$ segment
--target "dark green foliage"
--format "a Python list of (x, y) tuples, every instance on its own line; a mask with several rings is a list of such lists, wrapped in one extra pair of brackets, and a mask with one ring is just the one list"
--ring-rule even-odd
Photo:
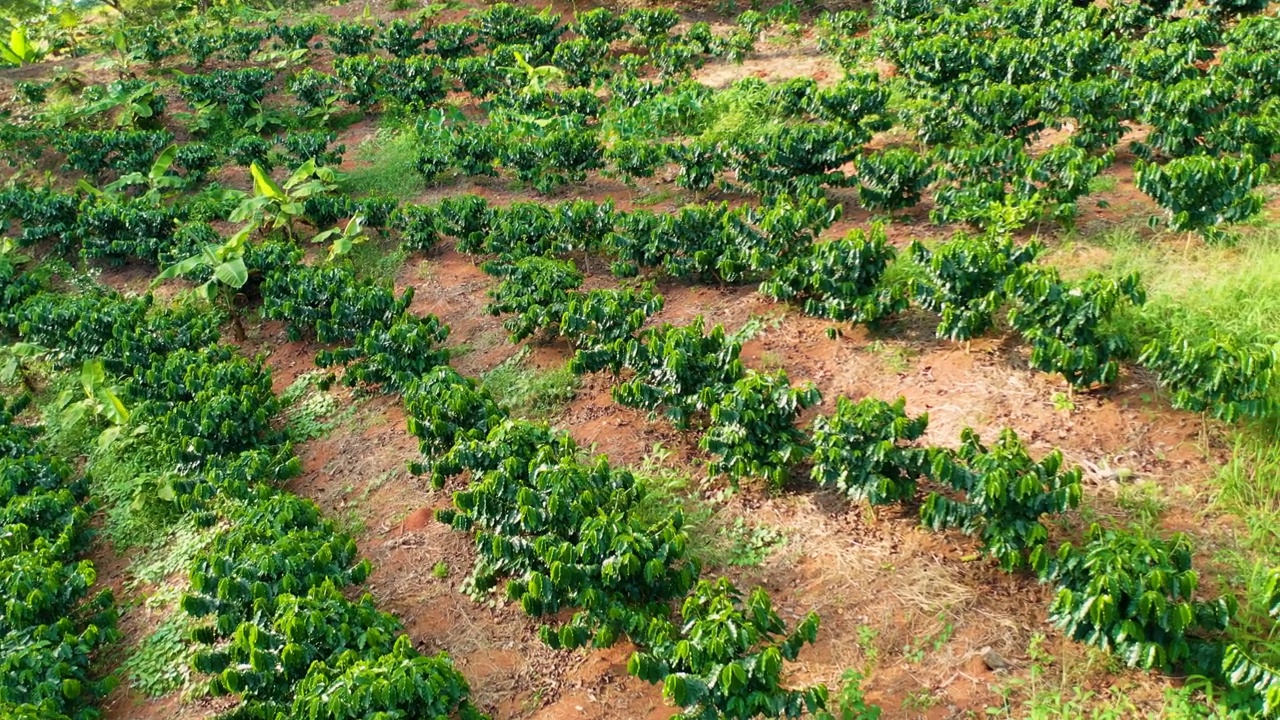
[(440, 220), (440, 211), (436, 206), (411, 204), (400, 206), (394, 217), (393, 225), (400, 233), (402, 247), (410, 251), (427, 252), (433, 249), (440, 240), (439, 226)]
[(645, 627), (651, 617), (666, 617), (668, 601), (686, 594), (698, 576), (698, 565), (685, 556), (686, 540), (679, 511), (658, 521), (645, 520), (635, 511), (646, 493), (629, 472), (613, 470), (604, 458), (589, 466), (570, 456), (540, 453), (532, 456), (514, 455), (454, 496), (455, 509), (440, 516), (456, 528), (474, 531), (478, 556), (470, 581), (475, 592), (484, 592), (509, 577), (505, 593), (533, 617), (551, 616), (568, 607), (579, 610), (563, 627), (542, 629), (542, 638), (554, 647), (576, 647), (590, 642), (597, 646), (611, 646), (623, 633), (634, 634)]
[(505, 414), (488, 392), (472, 379), (462, 376), (448, 366), (440, 366), (423, 374), (408, 384), (404, 391), (403, 400), (409, 432), (418, 438), (420, 452), (428, 462), (415, 465), (414, 470), (419, 473), (431, 472), (434, 459), (449, 452), (460, 442), (484, 440), (495, 426), (505, 419)]
[(1095, 524), (1088, 533), (1085, 546), (1078, 550), (1068, 542), (1054, 556), (1045, 551), (1032, 559), (1042, 576), (1058, 584), (1058, 594), (1049, 611), (1050, 620), (1069, 637), (1114, 652), (1129, 666), (1151, 669), (1186, 668), (1198, 673), (1216, 673), (1221, 654), (1218, 639), (1237, 609), (1235, 598), (1228, 594), (1210, 602), (1197, 599), (1198, 575), (1191, 567), (1190, 541), (1179, 533), (1166, 541), (1136, 532), (1106, 531)]
[(572, 31), (589, 40), (608, 43), (618, 39), (624, 35), (624, 28), (626, 21), (609, 9), (602, 7), (583, 12), (575, 13), (574, 21), (571, 27)]
[(355, 56), (367, 53), (371, 50), (376, 30), (374, 26), (358, 22), (340, 22), (330, 26), (327, 30), (329, 46), (337, 56)]
[(351, 385), (368, 385), (381, 386), (386, 392), (401, 392), (415, 379), (432, 369), (448, 362), (449, 352), (439, 346), (447, 339), (449, 328), (432, 315), (422, 317), (406, 313), (388, 323), (380, 320), (367, 330), (357, 334), (352, 345), (334, 350), (321, 350), (315, 361), (318, 367), (345, 366), (344, 383)]
[(629, 347), (648, 318), (663, 308), (664, 300), (661, 295), (655, 295), (648, 286), (639, 290), (598, 289), (583, 293), (573, 293), (569, 297), (559, 324), (561, 336), (566, 337), (576, 351), (569, 366), (575, 373), (596, 372), (609, 368), (615, 375), (620, 373)]
[(310, 132), (293, 132), (285, 134), (278, 139), (288, 160), (287, 164), (289, 168), (297, 168), (312, 159), (317, 166), (336, 165), (341, 163), (342, 156), (346, 149), (345, 145), (334, 145), (337, 138), (336, 133), (325, 131), (312, 131)]
[(274, 167), (270, 153), (272, 145), (269, 141), (255, 135), (240, 135), (226, 147), (228, 156), (236, 165), (247, 168), (255, 163), (268, 172)]
[(985, 551), (998, 560), (1004, 569), (1013, 570), (1027, 563), (1029, 555), (1044, 551), (1049, 539), (1047, 528), (1041, 522), (1041, 516), (1061, 514), (1078, 505), (1081, 498), (1081, 469), (1063, 470), (1063, 455), (1056, 449), (1038, 462), (1031, 459), (1022, 443), (1012, 429), (1004, 429), (993, 447), (983, 446), (977, 433), (966, 427), (961, 434), (961, 445), (954, 454), (940, 453), (935, 454), (932, 476), (963, 498), (937, 492), (931, 492), (921, 510), (922, 522), (933, 529), (957, 528), (968, 534), (980, 536)]
[(196, 558), (190, 570), (191, 591), (182, 598), (182, 608), (196, 618), (212, 618), (212, 622), (201, 627), (194, 637), (206, 644), (231, 637), (241, 623), (257, 615), (273, 613), (281, 597), (304, 595), (328, 582), (343, 586), (362, 583), (370, 569), (367, 561), (357, 561), (355, 543), (350, 537), (337, 532), (331, 521), (323, 520), (314, 503), (264, 490), (256, 496), (230, 529), (219, 533), (209, 548)]
[(612, 395), (618, 404), (664, 414), (679, 428), (686, 428), (703, 413), (709, 412), (746, 372), (739, 358), (742, 344), (735, 338), (729, 337), (722, 326), (716, 325), (709, 334), (704, 333), (704, 320), (699, 316), (687, 326), (664, 325), (644, 332), (638, 342), (629, 343), (623, 365), (633, 370), (635, 375), (613, 388)]
[(784, 370), (766, 374), (750, 371), (740, 378), (710, 410), (711, 421), (700, 443), (700, 447), (718, 457), (710, 464), (711, 473), (726, 475), (736, 485), (741, 478), (761, 477), (776, 491), (782, 488), (794, 468), (807, 457), (811, 449), (808, 436), (794, 424), (802, 411), (821, 401), (820, 392), (811, 384), (798, 388), (792, 387)]
[(121, 175), (132, 172), (146, 172), (162, 149), (172, 142), (173, 136), (165, 131), (130, 131), (108, 130), (102, 131), (85, 130), (53, 133), (51, 145), (66, 158), (66, 169), (79, 171), (99, 180), (109, 171)]
[(775, 300), (801, 303), (806, 314), (838, 321), (861, 323), (875, 323), (892, 314), (907, 309), (906, 288), (889, 286), (884, 281), (885, 270), (896, 257), (896, 251), (887, 241), (883, 226), (872, 225), (869, 235), (856, 228), (842, 239), (809, 245), (806, 251), (779, 268), (773, 276), (760, 284), (760, 293)]
[(267, 90), (267, 84), (275, 78), (275, 71), (263, 68), (244, 68), (242, 69), (219, 70), (203, 75), (186, 75), (178, 77), (178, 85), (183, 98), (187, 103), (197, 108), (204, 107), (219, 108), (225, 111), (228, 119), (233, 127), (242, 126), (260, 107)]
[(214, 675), (209, 685), (215, 694), (237, 694), (241, 699), (240, 711), (269, 716), (274, 711), (283, 711), (294, 694), (295, 685), (305, 678), (314, 662), (332, 666), (346, 653), (373, 658), (390, 653), (402, 628), (397, 619), (376, 609), (371, 596), (365, 595), (355, 602), (347, 599), (332, 581), (325, 581), (304, 594), (279, 596), (271, 611), (259, 619), (241, 624), (231, 636), (227, 644), (198, 652), (192, 663), (197, 670)]
[(272, 425), (280, 406), (272, 390), (271, 376), (260, 360), (255, 362), (233, 354), (224, 345), (198, 350), (181, 350), (166, 354), (139, 375), (138, 384), (143, 412), (153, 419), (153, 430), (170, 441), (168, 446), (176, 462), (198, 464), (206, 457), (233, 454), (279, 444), (284, 440), (281, 432)]
[(349, 342), (378, 323), (388, 327), (405, 312), (412, 300), (412, 287), (397, 298), (392, 287), (367, 279), (358, 279), (349, 264), (317, 267), (300, 266), (280, 268), (265, 274), (261, 289), (264, 301), (263, 312), (269, 318), (287, 321), (289, 335), (295, 339), (313, 335), (321, 343)]
[(122, 372), (126, 369), (116, 364), (116, 360), (107, 356), (118, 328), (134, 328), (141, 323), (151, 304), (150, 298), (125, 299), (106, 290), (70, 295), (43, 293), (33, 297), (18, 307), (13, 317), (20, 336), (26, 341), (55, 350), (54, 358), (57, 365), (68, 368), (96, 358), (104, 358), (109, 373)]
[(977, 236), (960, 233), (932, 252), (916, 241), (911, 247), (913, 258), (923, 269), (923, 277), (912, 284), (913, 294), (921, 306), (942, 316), (937, 331), (938, 337), (954, 340), (967, 340), (981, 334), (992, 326), (995, 314), (1005, 299), (1005, 280), (1018, 268), (1030, 262), (1039, 253), (1039, 246), (1034, 244), (1018, 247), (1010, 237)]
[(146, 200), (123, 200), (88, 198), (82, 204), (74, 234), (81, 246), (81, 255), (88, 259), (106, 259), (117, 265), (128, 259), (136, 259), (156, 263), (174, 247), (174, 236), (179, 224), (180, 210), (175, 207), (158, 206)]
[(22, 229), (16, 240), (19, 246), (27, 247), (46, 240), (66, 240), (71, 236), (79, 215), (80, 198), (70, 193), (61, 193), (46, 189), (32, 189), (20, 185), (0, 193), (0, 204), (3, 208), (3, 217), (20, 222)]
[(932, 181), (934, 176), (932, 166), (928, 159), (908, 148), (894, 148), (864, 155), (858, 160), (857, 167), (860, 202), (869, 209), (891, 211), (910, 207), (919, 202), (922, 193)]
[[(415, 650), (409, 637), (403, 634), (397, 640), (391, 652), (381, 655), (362, 656), (354, 653), (342, 657), (334, 666), (320, 665), (314, 667), (296, 687), (289, 717), (305, 717), (314, 720), (362, 720), (369, 718), (423, 717), (464, 720), (488, 720), (469, 702), (470, 689), (465, 679), (453, 666), (447, 655), (425, 656)], [(342, 697), (342, 702), (333, 702), (334, 697)]]
[(642, 8), (633, 8), (623, 13), (622, 18), (641, 38), (645, 42), (652, 45), (659, 45), (664, 44), (669, 32), (679, 23), (679, 16), (675, 11), (667, 8), (646, 9)]
[(404, 59), (412, 57), (420, 53), (425, 39), (419, 35), (420, 23), (413, 23), (400, 19), (395, 19), (385, 27), (375, 43), (379, 47), (385, 50), (394, 57)]
[(817, 614), (809, 613), (789, 632), (764, 589), (758, 588), (745, 598), (727, 578), (715, 581), (701, 580), (681, 608), (681, 623), (654, 623), (642, 644), (646, 649), (634, 654), (628, 662), (628, 673), (651, 683), (663, 683), (663, 696), (684, 710), (679, 717), (694, 720), (730, 719), (747, 720), (758, 717), (789, 718), (820, 712), (826, 708), (827, 692), (823, 684), (796, 690), (782, 686), (783, 662), (795, 661), (804, 645), (815, 642), (819, 623)]
[(540, 256), (531, 256), (503, 266), (498, 274), (503, 279), (491, 293), (492, 301), (485, 309), (490, 315), (513, 314), (502, 325), (510, 333), (509, 340), (514, 343), (541, 331), (548, 331), (557, 328), (567, 309), (570, 294), (582, 285), (583, 276), (573, 263)]
[(531, 45), (538, 55), (526, 58), (532, 63), (553, 49), (564, 29), (559, 23), (560, 17), (551, 13), (550, 8), (538, 14), (524, 7), (507, 3), (496, 3), (485, 10), (474, 14), (472, 18), (477, 26), (477, 34), (490, 49), (495, 51), (500, 46), (524, 44)]
[(1251, 157), (1231, 158), (1215, 158), (1204, 155), (1173, 159), (1162, 165), (1139, 163), (1135, 164), (1135, 181), (1138, 187), (1168, 212), (1170, 228), (1181, 231), (1198, 231), (1211, 238), (1218, 234), (1218, 225), (1246, 220), (1260, 212), (1265, 199), (1253, 190), (1265, 179), (1267, 166), (1256, 164)]
[(1257, 345), (1251, 346), (1224, 335), (1200, 339), (1171, 327), (1167, 333), (1150, 341), (1142, 350), (1139, 363), (1155, 372), (1161, 384), (1171, 392), (1170, 401), (1174, 407), (1208, 414), (1229, 423), (1247, 417), (1261, 418), (1270, 416), (1276, 411), (1278, 402), (1273, 384), (1280, 364), (1276, 348)]
[(114, 686), (114, 680), (90, 672), (90, 657), (103, 646), (116, 639), (114, 606), (110, 592), (92, 593), (96, 575), (91, 561), (74, 559), (87, 545), (88, 513), (78, 505), (83, 498), (83, 486), (72, 481), (69, 466), (44, 454), (39, 441), (42, 429), (15, 423), (15, 416), (25, 410), (29, 397), (0, 402), (0, 601), (5, 606), (0, 621), (0, 700), (5, 709), (39, 708), (40, 717), (92, 720), (99, 716), (94, 704)]
[(325, 107), (337, 93), (336, 79), (331, 75), (316, 70), (310, 67), (305, 67), (297, 72), (288, 80), (287, 87), (288, 91), (298, 98), (303, 108), (309, 110)]
[(1117, 279), (1109, 279), (1095, 273), (1076, 283), (1063, 282), (1056, 270), (1025, 266), (1006, 281), (1005, 291), (1014, 304), (1008, 315), (1010, 322), (1031, 344), (1030, 364), (1041, 371), (1061, 373), (1074, 387), (1113, 383), (1119, 373), (1119, 361), (1128, 358), (1134, 351), (1125, 334), (1108, 328), (1107, 322), (1120, 304), (1126, 300), (1136, 305), (1145, 301), (1145, 293), (1136, 273)]
[(812, 479), (821, 485), (837, 489), (853, 500), (866, 500), (874, 506), (911, 499), (914, 495), (919, 478), (928, 476), (931, 470), (930, 452), (916, 443), (929, 425), (927, 413), (913, 418), (905, 413), (905, 398), (900, 398), (892, 404), (870, 398), (855, 402), (841, 395), (837, 401), (834, 415), (816, 417), (812, 427)]

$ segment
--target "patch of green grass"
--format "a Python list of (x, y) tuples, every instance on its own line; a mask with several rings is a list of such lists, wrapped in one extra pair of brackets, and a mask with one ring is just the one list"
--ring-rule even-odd
[(1088, 186), (1089, 193), (1092, 194), (1114, 191), (1118, 186), (1118, 181), (1116, 177), (1111, 175), (1099, 175), (1090, 180)]
[(496, 401), (514, 416), (530, 419), (545, 419), (557, 415), (575, 396), (580, 384), (580, 378), (569, 370), (567, 365), (547, 370), (541, 370), (531, 367), (528, 361), (528, 350), (524, 349), (487, 373), (482, 378), (482, 383), (493, 395)]
[(1280, 444), (1256, 431), (1237, 435), (1231, 458), (1217, 472), (1215, 483), (1218, 493), (1214, 501), (1215, 507), (1240, 517), (1248, 530), (1242, 549), (1258, 555), (1257, 559), (1275, 565), (1280, 565)]
[(375, 135), (361, 143), (355, 150), (355, 158), (360, 164), (347, 173), (343, 183), (343, 191), (355, 195), (377, 194), (392, 197), (402, 201), (411, 198), (423, 188), (423, 182), (415, 167), (417, 153), (415, 136), (411, 131), (395, 128), (380, 128)]
[(665, 464), (671, 453), (659, 445), (648, 455), (640, 466), (633, 470), (638, 482), (646, 487), (645, 499), (638, 512), (643, 517), (655, 520), (666, 517), (678, 510), (684, 518), (683, 528), (689, 539), (689, 554), (705, 568), (758, 567), (789, 542), (785, 533), (778, 528), (727, 513), (720, 496), (709, 497), (700, 492), (688, 472)]
[(1270, 344), (1280, 340), (1280, 227), (1272, 226), (1243, 234), (1241, 242), (1235, 247), (1207, 246), (1197, 241), (1187, 244), (1161, 242), (1145, 239), (1131, 229), (1123, 228), (1092, 241), (1111, 252), (1108, 270), (1116, 274), (1139, 271), (1147, 290), (1148, 300), (1144, 307), (1131, 312), (1122, 320), (1140, 337), (1151, 337), (1165, 324), (1175, 322), (1201, 335), (1217, 332), (1231, 335), (1244, 341)]
[(359, 277), (382, 282), (393, 282), (400, 272), (408, 257), (408, 253), (394, 238), (371, 230), (373, 234), (354, 246), (348, 255)]
[(323, 437), (353, 417), (359, 405), (350, 403), (344, 408), (337, 396), (318, 388), (324, 375), (318, 370), (300, 375), (279, 397), (285, 407), (284, 414), (287, 420), (286, 431), (293, 442), (302, 442)]
[(879, 356), (884, 367), (892, 373), (906, 373), (910, 368), (910, 361), (917, 353), (911, 349), (900, 345), (891, 345), (879, 340), (875, 340), (866, 347), (867, 351)]
[(1142, 481), (1120, 484), (1116, 496), (1116, 505), (1126, 512), (1134, 522), (1147, 529), (1153, 529), (1168, 506), (1168, 502), (1159, 484), (1151, 481)]
[(141, 584), (161, 586), (172, 576), (188, 571), (196, 555), (209, 545), (219, 530), (215, 527), (203, 527), (188, 518), (153, 540), (134, 558), (129, 567), (130, 580), (128, 584), (134, 586)]

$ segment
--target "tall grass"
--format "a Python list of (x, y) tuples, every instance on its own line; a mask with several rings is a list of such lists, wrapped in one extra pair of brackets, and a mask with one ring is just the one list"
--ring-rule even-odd
[(386, 127), (378, 130), (375, 135), (363, 141), (356, 149), (356, 159), (361, 163), (348, 172), (343, 182), (343, 190), (352, 195), (360, 196), (373, 194), (392, 197), (402, 201), (411, 199), (423, 189), (423, 180), (416, 170), (416, 137), (410, 129)]
[(1138, 336), (1146, 338), (1154, 336), (1168, 323), (1177, 323), (1201, 336), (1216, 333), (1231, 335), (1245, 342), (1271, 344), (1280, 341), (1280, 226), (1247, 230), (1238, 246), (1226, 247), (1153, 242), (1131, 231), (1117, 231), (1102, 237), (1096, 242), (1110, 251), (1109, 270), (1116, 274), (1139, 271), (1148, 292), (1148, 303), (1126, 319)]

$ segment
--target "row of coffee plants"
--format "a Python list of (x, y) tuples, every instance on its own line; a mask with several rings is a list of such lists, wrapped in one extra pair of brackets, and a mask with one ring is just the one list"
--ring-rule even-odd
[[(1051, 7), (1038, 0), (1005, 0), (980, 5), (963, 0), (881, 0), (872, 34), (875, 51), (896, 65), (899, 90), (912, 98), (900, 117), (943, 160), (935, 212), (942, 219), (972, 220), (990, 201), (1001, 201), (1011, 181), (1016, 194), (1053, 191), (1044, 199), (1068, 203), (1078, 196), (1135, 123), (1151, 128), (1148, 134), (1130, 144), (1133, 152), (1152, 161), (1139, 165), (1138, 187), (1167, 211), (1174, 230), (1197, 230), (1217, 238), (1218, 225), (1256, 215), (1261, 199), (1254, 191), (1265, 176), (1265, 167), (1280, 149), (1278, 86), (1259, 79), (1280, 63), (1280, 50), (1260, 38), (1275, 34), (1276, 18), (1257, 14), (1267, 2), (1207, 3), (1184, 13), (1176, 3), (1145, 3), (1111, 6), (1060, 4)], [(1070, 137), (1033, 161), (1044, 166), (1026, 175), (1034, 185), (1018, 190), (1014, 181), (1027, 161), (1026, 146), (1049, 130), (1066, 130)]]
[[(670, 215), (644, 210), (618, 212), (610, 204), (574, 201), (552, 206), (520, 202), (500, 209), (473, 195), (458, 195), (433, 206), (404, 206), (397, 222), (410, 249), (424, 250), (451, 236), (463, 252), (492, 256), (482, 266), (500, 279), (489, 311), (503, 315), (514, 342), (541, 332), (564, 333), (579, 350), (592, 356), (587, 368), (618, 367), (625, 352), (617, 335), (583, 344), (574, 332), (565, 333), (565, 310), (580, 299), (583, 276), (571, 259), (601, 253), (612, 258), (612, 272), (624, 278), (655, 269), (667, 277), (731, 282), (758, 281), (762, 295), (797, 304), (808, 314), (843, 322), (880, 324), (915, 303), (940, 317), (937, 335), (964, 342), (990, 331), (1006, 306), (1008, 323), (1029, 342), (1032, 367), (1061, 375), (1073, 386), (1085, 388), (1115, 382), (1122, 362), (1135, 360), (1155, 373), (1175, 406), (1230, 421), (1245, 417), (1264, 417), (1275, 409), (1275, 369), (1280, 362), (1275, 348), (1242, 344), (1224, 335), (1210, 338), (1171, 336), (1132, 338), (1115, 327), (1112, 319), (1127, 306), (1142, 305), (1146, 296), (1136, 274), (1115, 279), (1093, 274), (1079, 280), (1064, 280), (1055, 269), (1033, 263), (1041, 248), (1038, 244), (1018, 245), (1008, 235), (960, 233), (932, 249), (913, 242), (910, 259), (917, 267), (908, 283), (890, 280), (885, 272), (898, 256), (881, 227), (852, 231), (842, 239), (817, 242), (819, 236), (840, 214), (823, 200), (780, 198), (770, 206), (731, 208), (725, 203), (686, 207)], [(627, 302), (612, 308), (619, 323), (646, 301), (632, 291)]]
[[(1000, 307), (1009, 306), (1008, 323), (1030, 342), (1032, 366), (1060, 374), (1079, 388), (1115, 381), (1122, 361), (1135, 359), (1155, 372), (1177, 406), (1228, 420), (1266, 415), (1275, 405), (1273, 382), (1277, 362), (1275, 349), (1243, 345), (1226, 336), (1130, 338), (1111, 328), (1110, 319), (1127, 304), (1140, 305), (1145, 297), (1137, 277), (1063, 280), (1056, 272), (1033, 263), (1038, 245), (1019, 246), (994, 230), (980, 235), (960, 234), (932, 249), (913, 243), (910, 256), (919, 269), (910, 283), (888, 281), (886, 271), (897, 255), (878, 226), (823, 243), (816, 239), (840, 214), (824, 200), (781, 197), (761, 207), (731, 207), (724, 203), (687, 207), (672, 215), (643, 210), (617, 212), (609, 202), (571, 201), (552, 206), (521, 202), (497, 209), (475, 195), (453, 196), (434, 206), (405, 205), (378, 198), (355, 200), (336, 194), (334, 173), (309, 161), (281, 185), (255, 165), (256, 196), (223, 192), (213, 203), (173, 203), (161, 190), (132, 197), (109, 191), (79, 195), (15, 187), (0, 196), (0, 209), (20, 225), (19, 246), (55, 239), (65, 250), (79, 245), (82, 256), (120, 262), (133, 257), (164, 265), (194, 255), (219, 238), (201, 219), (229, 218), (293, 230), (300, 219), (319, 229), (356, 216), (364, 227), (398, 230), (408, 249), (425, 250), (451, 236), (461, 251), (495, 256), (484, 267), (497, 275), (520, 274), (502, 285), (493, 311), (516, 314), (511, 330), (516, 339), (556, 325), (571, 290), (582, 282), (574, 269), (534, 260), (512, 267), (523, 258), (603, 253), (613, 258), (612, 271), (624, 277), (655, 269), (670, 277), (732, 282), (759, 281), (763, 295), (800, 304), (806, 312), (839, 321), (877, 323), (906, 308), (910, 299), (939, 316), (938, 337), (966, 341), (993, 328)], [(320, 232), (315, 240), (331, 239), (339, 250), (355, 241), (351, 221), (346, 228)], [(166, 178), (171, 153), (149, 173)]]
[[(275, 487), (301, 468), (279, 424), (280, 401), (273, 393), (269, 369), (217, 341), (222, 317), (192, 307), (154, 308), (150, 297), (127, 298), (96, 288), (72, 296), (48, 289), (48, 276), (37, 269), (5, 279), (4, 296), (17, 287), (24, 296), (5, 317), (5, 329), (30, 345), (44, 348), (56, 368), (97, 368), (96, 382), (86, 369), (87, 410), (99, 424), (119, 424), (125, 432), (111, 435), (117, 443), (143, 443), (157, 460), (173, 509), (217, 530), (211, 545), (194, 559), (182, 608), (198, 620), (192, 637), (201, 648), (191, 661), (214, 694), (233, 694), (239, 701), (227, 716), (245, 718), (358, 718), (411, 712), (473, 720), (485, 717), (470, 703), (468, 685), (445, 655), (426, 656), (415, 649), (396, 618), (376, 609), (368, 595), (352, 600), (344, 591), (363, 582), (371, 568), (358, 558), (354, 541), (314, 506)], [(3, 700), (70, 708), (69, 717), (93, 717), (75, 709), (99, 692), (82, 669), (92, 648), (107, 631), (88, 623), (95, 604), (75, 605), (93, 579), (90, 566), (67, 566), (62, 579), (22, 601), (34, 604), (28, 618), (41, 635), (31, 635), (33, 653), (6, 656), (30, 665), (4, 674), (20, 682)], [(72, 523), (64, 534), (42, 539), (15, 525), (12, 541), (33, 546), (15, 559), (43, 557), (75, 550), (87, 519), (65, 482), (65, 467), (51, 463), (40, 477), (14, 474), (14, 495), (38, 486), (50, 494), (42, 509), (27, 508), (49, 519), (32, 532), (53, 532), (55, 517)], [(50, 642), (58, 633), (69, 638), (58, 652), (72, 659), (54, 673), (40, 672), (38, 654), (58, 650)], [(314, 318), (315, 325), (331, 333), (342, 323), (376, 316), (380, 310), (355, 302), (354, 317)], [(251, 257), (272, 268), (300, 255), (264, 247)], [(304, 299), (325, 278), (280, 283)], [(15, 471), (23, 461), (15, 428), (12, 434)], [(358, 354), (352, 365), (376, 363), (375, 354)], [(122, 381), (107, 392), (99, 387), (106, 375)], [(24, 518), (22, 507), (9, 503), (15, 522)], [(419, 343), (404, 349), (417, 354)]]
[[(180, 96), (192, 109), (187, 128), (238, 158), (268, 162), (262, 132), (303, 122), (319, 130), (292, 142), (296, 157), (332, 158), (319, 142), (341, 102), (363, 111), (397, 112), (420, 121), (421, 171), (431, 181), (447, 170), (492, 175), (501, 167), (546, 193), (600, 170), (627, 178), (651, 177), (670, 164), (680, 186), (698, 191), (733, 180), (764, 197), (856, 183), (864, 206), (889, 211), (913, 206), (932, 184), (934, 220), (999, 225), (1015, 207), (1021, 224), (1045, 216), (1069, 219), (1094, 178), (1109, 165), (1128, 121), (1155, 124), (1159, 131), (1136, 150), (1169, 158), (1139, 167), (1138, 185), (1169, 212), (1171, 227), (1224, 238), (1220, 225), (1256, 215), (1262, 199), (1255, 191), (1279, 145), (1276, 86), (1250, 79), (1276, 63), (1277, 52), (1257, 40), (1270, 27), (1268, 18), (1249, 18), (1228, 29), (1222, 13), (1183, 18), (1070, 6), (1041, 12), (1035, 0), (1011, 0), (978, 9), (939, 3), (882, 8), (874, 31), (875, 45), (899, 66), (900, 76), (889, 80), (854, 72), (827, 89), (806, 78), (770, 86), (753, 78), (737, 83), (718, 102), (706, 85), (643, 79), (640, 54), (614, 59), (609, 50), (629, 28), (647, 51), (698, 45), (713, 55), (719, 39), (696, 23), (680, 41), (664, 35), (679, 19), (670, 11), (591, 12), (564, 25), (558, 17), (500, 4), (458, 24), (489, 52), (478, 55), (431, 52), (427, 32), (398, 20), (380, 32), (370, 24), (301, 25), (295, 38), (291, 28), (230, 29), (220, 37), (233, 46), (270, 37), (304, 49), (317, 33), (328, 33), (335, 58), (332, 75), (305, 66), (281, 80), (270, 67), (227, 69), (179, 77)], [(112, 93), (122, 101), (88, 105), (155, 132), (166, 96), (135, 80)], [(983, 62), (982, 42), (969, 39), (973, 27), (1021, 27), (1008, 18), (1035, 17), (1034, 27)], [(456, 88), (488, 102), (484, 120), (448, 120), (437, 106)], [(862, 147), (872, 133), (897, 124), (916, 129), (924, 149), (904, 146), (872, 151)], [(1060, 51), (1063, 70), (1029, 72), (1046, 44), (1065, 33), (1078, 41)], [(72, 132), (87, 157), (69, 159), (69, 166), (95, 167), (105, 161), (83, 129)], [(267, 94), (275, 86), (294, 94), (301, 104), (287, 113), (267, 108)], [(1033, 153), (1029, 144), (1046, 129), (1070, 128), (1069, 140)], [(1186, 103), (1211, 103), (1210, 121), (1188, 128)], [(846, 39), (862, 26), (827, 19), (832, 33)], [(146, 93), (145, 114), (128, 111), (137, 92)], [(608, 76), (611, 91), (606, 102), (591, 86)], [(39, 147), (30, 131), (13, 156)], [(888, 110), (888, 98), (905, 93), (911, 101)], [(1162, 46), (1170, 42), (1189, 44), (1181, 56)], [(160, 143), (162, 139), (139, 136), (112, 141)], [(565, 29), (592, 35), (560, 41)], [(1170, 85), (1173, 72), (1196, 76)], [(1121, 61), (1130, 49), (1146, 60)], [(1223, 62), (1198, 68), (1217, 53)], [(1159, 118), (1177, 119), (1162, 132)], [(760, 31), (739, 30), (750, 41)], [(932, 70), (945, 57), (946, 72)]]
[(67, 462), (51, 455), (41, 441), (41, 427), (22, 423), (18, 418), (31, 403), (29, 395), (0, 401), (0, 600), (4, 608), (0, 623), (0, 715), (7, 717), (33, 717), (91, 720), (100, 716), (95, 704), (115, 685), (112, 677), (103, 678), (91, 665), (92, 655), (117, 637), (116, 610), (110, 590), (95, 590), (96, 573), (92, 561), (78, 559), (87, 549), (90, 531), (85, 481), (75, 478)]
[(909, 417), (902, 399), (893, 404), (870, 398), (857, 402), (838, 397), (834, 414), (815, 418), (808, 434), (795, 425), (800, 412), (821, 400), (814, 387), (792, 387), (784, 371), (765, 374), (745, 369), (737, 359), (742, 345), (718, 326), (706, 334), (700, 318), (687, 327), (662, 326), (643, 331), (631, 342), (622, 366), (633, 373), (613, 389), (618, 403), (668, 415), (680, 426), (702, 428), (700, 447), (711, 455), (710, 472), (731, 479), (762, 478), (777, 490), (802, 467), (817, 484), (873, 505), (919, 501), (921, 523), (936, 530), (955, 529), (979, 539), (985, 553), (1010, 572), (1025, 568), (1058, 588), (1048, 618), (1069, 637), (1116, 653), (1128, 665), (1147, 669), (1188, 670), (1212, 678), (1245, 693), (1245, 703), (1257, 707), (1274, 701), (1274, 673), (1225, 640), (1237, 603), (1229, 593), (1208, 601), (1200, 594), (1187, 539), (1179, 534), (1167, 541), (1140, 533), (1090, 527), (1080, 548), (1062, 542), (1055, 551), (1045, 519), (1077, 507), (1082, 494), (1080, 469), (1066, 467), (1058, 450), (1036, 461), (1011, 429), (1004, 430), (993, 445), (985, 445), (973, 430), (964, 429), (958, 449), (919, 445), (928, 416)]

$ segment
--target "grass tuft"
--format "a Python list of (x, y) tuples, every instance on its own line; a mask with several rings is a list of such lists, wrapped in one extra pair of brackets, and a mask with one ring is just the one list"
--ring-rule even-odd
[(580, 382), (579, 377), (570, 371), (567, 365), (542, 371), (529, 365), (527, 347), (482, 376), (482, 383), (493, 395), (497, 402), (514, 416), (529, 419), (547, 419), (559, 414), (576, 395)]
[(373, 194), (392, 197), (402, 201), (409, 200), (421, 191), (423, 183), (416, 170), (416, 139), (411, 131), (394, 128), (380, 128), (374, 136), (365, 140), (357, 147), (355, 157), (361, 163), (347, 173), (343, 183), (343, 191), (356, 196)]

